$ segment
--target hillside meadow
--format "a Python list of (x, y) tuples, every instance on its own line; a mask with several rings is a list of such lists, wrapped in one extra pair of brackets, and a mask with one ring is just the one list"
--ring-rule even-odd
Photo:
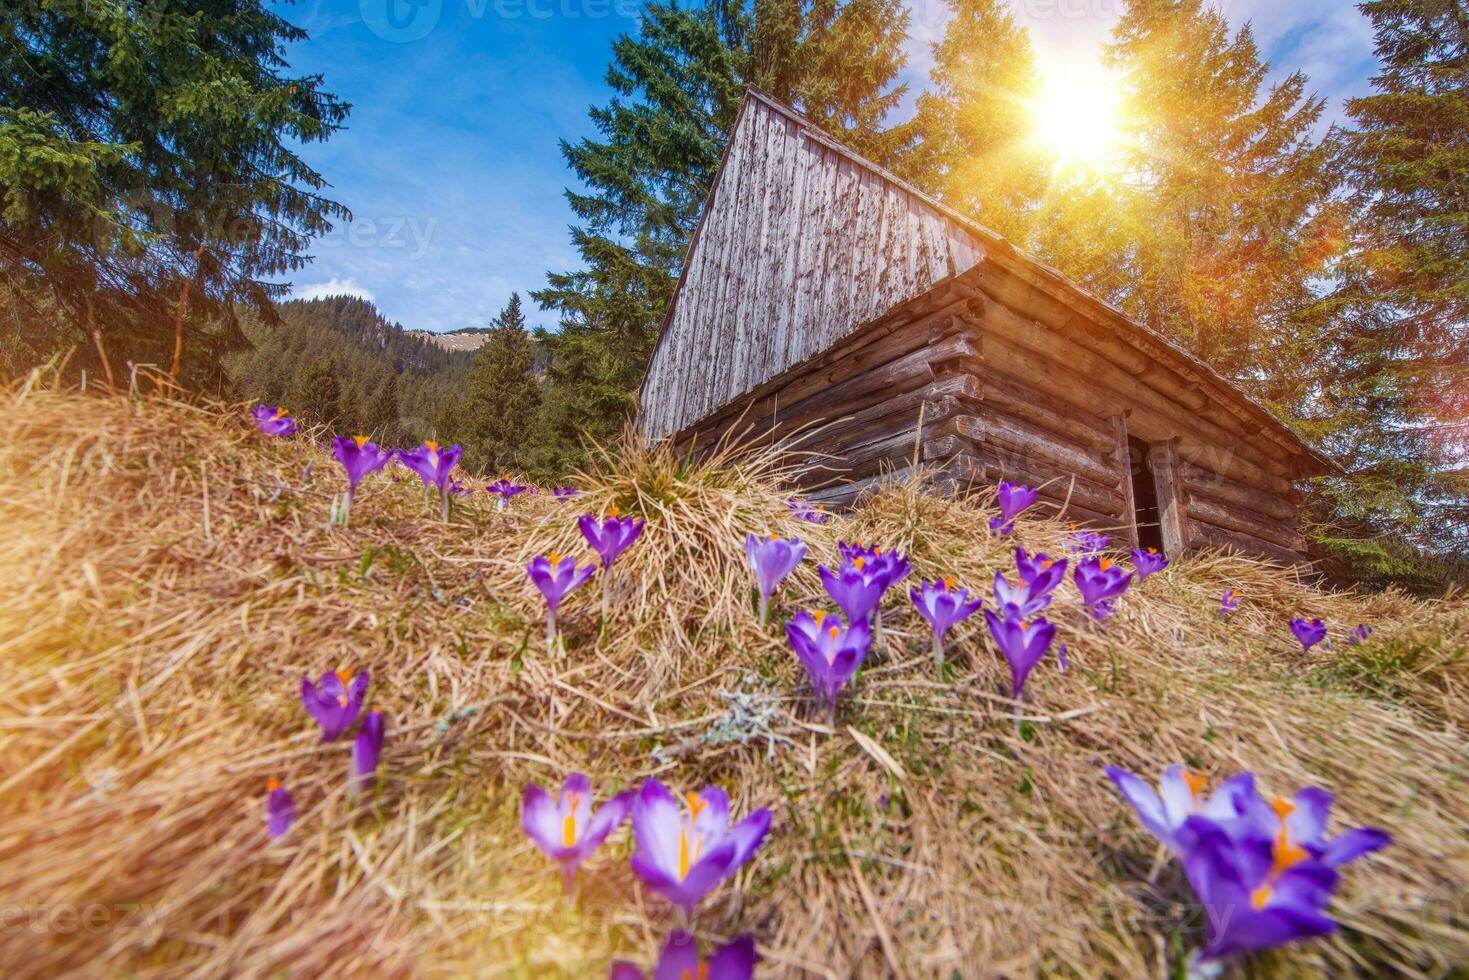
[[(1062, 554), (1066, 525), (1022, 516), (1011, 539), (989, 533), (993, 494), (946, 501), (911, 483), (890, 487), (822, 525), (793, 520), (778, 459), (722, 457), (697, 465), (631, 442), (569, 480), (582, 495), (524, 494), (500, 512), (476, 482), (443, 524), (411, 475), (393, 466), (365, 482), (346, 529), (326, 524), (343, 475), (315, 434), (263, 438), (240, 407), (76, 394), (27, 385), (4, 392), (0, 449), (0, 957), (9, 976), (598, 976), (618, 957), (647, 966), (680, 918), (629, 871), (630, 831), (621, 827), (582, 869), (575, 901), (520, 828), (522, 787), (585, 771), (599, 800), (654, 775), (678, 792), (722, 785), (737, 816), (768, 806), (773, 826), (752, 862), (712, 894), (689, 924), (707, 944), (753, 933), (766, 977), (1172, 976), (1203, 930), (1189, 887), (1102, 773), (1112, 763), (1147, 776), (1181, 761), (1215, 781), (1247, 768), (1274, 794), (1316, 784), (1336, 793), (1335, 826), (1379, 825), (1394, 843), (1347, 868), (1331, 910), (1344, 927), (1334, 936), (1232, 964), (1229, 976), (1443, 976), (1469, 962), (1469, 603), (1321, 591), (1294, 573), (1224, 554), (1190, 556), (1133, 588), (1103, 624), (1085, 616), (1074, 588), (1062, 587), (1049, 614), (1070, 654), (1065, 672), (1051, 655), (1031, 675), (1025, 704), (1009, 700), (1009, 672), (975, 616), (949, 634), (950, 669), (936, 678), (924, 624), (905, 597), (888, 599), (882, 642), (830, 723), (816, 712), (781, 625), (795, 611), (825, 605), (815, 564), (835, 560), (837, 540), (875, 542), (910, 555), (916, 580), (951, 575), (978, 593), (1013, 565), (1013, 545)], [(539, 553), (586, 554), (575, 518), (611, 507), (647, 517), (646, 532), (620, 560), (605, 621), (595, 586), (573, 594), (561, 611), (567, 654), (552, 660), (544, 649), (544, 607), (523, 566)], [(300, 703), (300, 678), (342, 668), (371, 672), (370, 700), (390, 718), (378, 784), (353, 800), (345, 791), (350, 742), (324, 744)], [(769, 626), (760, 628), (743, 548), (746, 533), (800, 535), (811, 553), (776, 595)], [(280, 840), (266, 836), (266, 784), (289, 785), (300, 817)], [(1296, 615), (1326, 619), (1330, 639), (1304, 656), (1285, 624)], [(1239, 612), (1222, 622), (1218, 598), (1228, 588), (1242, 596)], [(1376, 630), (1367, 644), (1347, 646), (1347, 630), (1361, 622)]]

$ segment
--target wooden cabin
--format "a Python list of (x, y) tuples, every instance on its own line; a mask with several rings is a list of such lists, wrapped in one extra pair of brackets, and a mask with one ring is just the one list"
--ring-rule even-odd
[(790, 109), (758, 91), (747, 95), (688, 252), (642, 391), (639, 425), (646, 436), (708, 447), (726, 435), (777, 440), (817, 455), (803, 473), (810, 499), (841, 504), (884, 479), (906, 478), (916, 462), (950, 492), (991, 487), (1003, 478), (1040, 487), (1041, 502), (1075, 520), (1175, 556), (1191, 548), (1222, 546), (1291, 563), (1305, 560), (1293, 482), (1334, 469), (1272, 414), (1190, 355), (1036, 260), (853, 152)]

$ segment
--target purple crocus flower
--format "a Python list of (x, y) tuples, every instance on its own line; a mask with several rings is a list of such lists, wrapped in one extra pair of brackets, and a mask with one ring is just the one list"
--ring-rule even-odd
[(430, 488), (437, 488), (440, 494), (442, 506), (442, 519), (447, 522), (449, 515), (449, 495), (452, 470), (462, 456), (462, 448), (458, 443), (441, 450), (437, 442), (425, 441), (421, 446), (413, 450), (398, 452), (398, 459), (421, 478), (427, 500)]
[(486, 491), (497, 498), (497, 510), (503, 510), (511, 499), (532, 488), (527, 485), (522, 485), (512, 482), (508, 473), (504, 473), (499, 479), (486, 486)]
[(346, 498), (347, 514), (348, 518), (357, 487), (366, 476), (384, 467), (393, 457), (393, 451), (380, 448), (366, 437), (360, 435), (350, 438), (338, 436), (332, 439), (332, 448), (335, 456), (345, 470), (349, 483)]
[(818, 566), (821, 579), (827, 593), (851, 623), (862, 621), (870, 624), (870, 617), (879, 604), (886, 587), (887, 571), (876, 564), (871, 565), (861, 554), (844, 563), (835, 571), (823, 565)]
[(283, 407), (270, 407), (262, 404), (255, 407), (251, 413), (252, 419), (263, 434), (273, 436), (290, 436), (297, 433), (297, 425), (295, 420), (287, 415), (287, 409)]
[(1349, 646), (1357, 646), (1366, 641), (1373, 634), (1373, 629), (1369, 626), (1365, 624), (1359, 624), (1351, 631), (1347, 642)]
[(1289, 942), (1331, 934), (1337, 926), (1323, 911), (1338, 880), (1337, 872), (1299, 851), (1277, 850), (1269, 840), (1234, 841), (1222, 827), (1202, 817), (1190, 817), (1180, 829), (1185, 873), (1205, 912), (1206, 940), (1199, 960), (1209, 961), (1281, 946)]
[(1014, 586), (1000, 572), (996, 573), (994, 585), (995, 601), (999, 610), (1025, 619), (1038, 614), (1050, 605), (1053, 593), (1064, 577), (1068, 563), (1065, 559), (1054, 563), (1042, 554), (1030, 557), (1023, 548), (1016, 548), (1016, 563), (1020, 582)]
[(267, 783), (267, 828), (269, 836), (273, 839), (278, 839), (286, 833), (295, 821), (297, 814), (292, 796), (278, 779), (270, 779)]
[(348, 786), (354, 793), (371, 785), (377, 770), (385, 738), (387, 720), (380, 709), (374, 707), (363, 721), (355, 740), (352, 753), (352, 778)]
[(1302, 618), (1292, 618), (1289, 625), (1292, 632), (1301, 645), (1304, 653), (1308, 652), (1311, 647), (1321, 642), (1326, 637), (1327, 629), (1323, 621), (1319, 618), (1308, 621)]
[(471, 491), (463, 484), (461, 480), (456, 478), (451, 481), (448, 486), (447, 493), (452, 496), (468, 496)]
[(1218, 823), (1234, 822), (1243, 811), (1247, 800), (1257, 796), (1253, 774), (1247, 772), (1226, 779), (1213, 794), (1205, 794), (1208, 779), (1179, 765), (1171, 765), (1163, 771), (1157, 790), (1135, 774), (1115, 766), (1108, 766), (1105, 771), (1134, 810), (1139, 820), (1148, 831), (1175, 854), (1182, 853), (1177, 831), (1191, 816), (1204, 816)]
[(813, 508), (793, 497), (787, 500), (787, 506), (797, 518), (812, 523), (826, 523), (831, 515), (825, 511), (824, 505), (818, 504)]
[(556, 618), (560, 602), (571, 592), (582, 585), (594, 574), (596, 566), (591, 564), (578, 569), (574, 558), (562, 556), (555, 552), (538, 556), (526, 565), (526, 571), (532, 582), (544, 597), (548, 608), (547, 623), (547, 637), (548, 655), (555, 656), (557, 637)]
[(786, 633), (793, 650), (807, 671), (817, 695), (818, 706), (825, 706), (830, 716), (834, 717), (837, 697), (841, 689), (853, 676), (870, 649), (871, 633), (865, 620), (856, 619), (847, 627), (839, 617), (819, 611), (813, 613), (801, 612), (786, 623)]
[(303, 705), (308, 713), (321, 726), (323, 742), (332, 742), (346, 732), (357, 719), (362, 710), (369, 684), (369, 673), (365, 671), (354, 677), (351, 670), (345, 669), (323, 674), (316, 685), (307, 677), (302, 678), (300, 693)]
[(748, 562), (756, 578), (759, 595), (759, 614), (761, 626), (766, 626), (770, 598), (783, 579), (801, 563), (807, 551), (807, 546), (798, 539), (784, 540), (773, 534), (761, 539), (751, 533), (746, 537), (745, 548)]
[(582, 492), (578, 488), (571, 486), (560, 486), (552, 488), (552, 494), (555, 499), (567, 499), (578, 495)]
[(610, 571), (615, 559), (636, 541), (644, 527), (645, 520), (631, 516), (623, 517), (617, 507), (609, 507), (605, 519), (599, 520), (589, 513), (579, 517), (579, 527), (588, 544), (600, 557), (604, 571)]
[(1081, 529), (1077, 524), (1072, 523), (1068, 543), (1068, 550), (1082, 558), (1095, 556), (1107, 548), (1111, 538), (1106, 534), (1086, 529)]
[(1308, 856), (1333, 869), (1386, 846), (1392, 840), (1384, 830), (1368, 827), (1351, 828), (1335, 836), (1326, 835), (1334, 798), (1330, 791), (1317, 787), (1305, 787), (1289, 798), (1277, 797), (1268, 802), (1258, 793), (1252, 794), (1239, 805), (1239, 821), (1220, 823), (1231, 836), (1241, 839), (1252, 835), (1272, 841), (1280, 848), (1305, 850)]
[(1001, 481), (997, 491), (997, 500), (1000, 511), (999, 516), (990, 518), (989, 527), (991, 531), (996, 531), (1002, 535), (1011, 534), (1015, 518), (1035, 502), (1038, 492), (1025, 485)]
[(1105, 619), (1113, 613), (1115, 598), (1127, 591), (1134, 573), (1125, 572), (1108, 558), (1093, 556), (1080, 561), (1074, 570), (1073, 579), (1089, 612), (1097, 620)]
[(1144, 549), (1134, 549), (1131, 553), (1133, 564), (1137, 574), (1137, 580), (1139, 584), (1151, 575), (1161, 571), (1170, 564), (1170, 559), (1154, 548), (1150, 547)]
[(1203, 798), (1203, 779), (1171, 766), (1157, 794), (1135, 776), (1110, 766), (1108, 771), (1149, 830), (1182, 858), (1185, 872), (1206, 913), (1206, 942), (1199, 959), (1204, 961), (1271, 948), (1298, 939), (1327, 934), (1336, 928), (1324, 909), (1337, 882), (1339, 866), (1389, 844), (1388, 834), (1373, 828), (1356, 828), (1328, 839), (1325, 830), (1332, 798), (1325, 790), (1308, 787), (1291, 798), (1266, 802), (1256, 788), (1253, 774), (1245, 772), (1226, 780), (1212, 797)]
[(920, 583), (919, 587), (909, 589), (910, 598), (920, 614), (928, 621), (932, 629), (935, 669), (941, 671), (944, 660), (943, 639), (949, 628), (970, 616), (984, 605), (981, 597), (969, 602), (967, 588), (955, 588), (955, 581), (951, 576), (929, 583)]
[[(753, 976), (757, 957), (754, 939), (748, 935), (737, 938), (724, 946), (706, 960), (700, 956), (697, 940), (683, 931), (674, 931), (661, 950), (659, 959), (652, 975), (652, 980), (750, 980)], [(609, 972), (609, 980), (649, 980), (636, 965), (626, 961), (615, 961)]]
[(1234, 612), (1239, 606), (1239, 599), (1235, 589), (1228, 589), (1221, 595), (1220, 610), (1221, 620), (1227, 620), (1230, 614)]
[(593, 813), (589, 778), (582, 773), (570, 773), (556, 798), (537, 784), (527, 784), (524, 789), (521, 821), (523, 829), (540, 850), (560, 865), (566, 892), (571, 894), (577, 869), (626, 818), (633, 795), (631, 790), (615, 795)]
[(1028, 675), (1044, 656), (1055, 636), (1055, 626), (1044, 619), (1026, 621), (1014, 616), (1001, 616), (987, 609), (984, 613), (989, 632), (1008, 662), (1012, 676), (1012, 700), (1020, 700)]
[(645, 782), (632, 805), (632, 824), (636, 850), (631, 859), (631, 868), (652, 889), (688, 914), (721, 881), (733, 874), (751, 858), (769, 830), (772, 817), (770, 809), (759, 809), (731, 827), (728, 794), (713, 784), (700, 792), (686, 794), (686, 811), (666, 786), (655, 778)]

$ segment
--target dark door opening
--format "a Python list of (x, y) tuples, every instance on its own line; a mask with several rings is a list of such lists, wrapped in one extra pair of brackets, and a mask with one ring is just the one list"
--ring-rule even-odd
[(1163, 552), (1163, 543), (1156, 483), (1151, 470), (1149, 447), (1147, 443), (1129, 436), (1128, 445), (1138, 547), (1145, 549), (1150, 548)]

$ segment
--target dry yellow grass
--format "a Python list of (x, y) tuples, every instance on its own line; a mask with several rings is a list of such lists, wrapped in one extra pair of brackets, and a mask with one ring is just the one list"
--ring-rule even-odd
[[(341, 472), (308, 441), (263, 439), (238, 411), (25, 389), (9, 393), (0, 424), (0, 523), (0, 959), (9, 975), (599, 975), (615, 955), (650, 962), (674, 919), (629, 873), (625, 829), (584, 869), (577, 906), (564, 903), (556, 873), (519, 832), (520, 785), (584, 769), (601, 796), (655, 774), (679, 789), (723, 784), (740, 812), (771, 806), (775, 826), (755, 861), (701, 910), (695, 929), (707, 939), (754, 931), (768, 976), (1162, 976), (1199, 938), (1185, 883), (1139, 828), (1101, 772), (1109, 761), (1149, 774), (1184, 759), (1216, 776), (1251, 767), (1273, 792), (1316, 782), (1338, 794), (1338, 822), (1389, 828), (1394, 846), (1349, 868), (1334, 908), (1346, 928), (1340, 936), (1254, 961), (1259, 974), (1438, 974), (1469, 961), (1469, 758), (1466, 754), (1469, 610), (1463, 600), (1324, 594), (1280, 571), (1230, 556), (1198, 556), (1149, 580), (1102, 629), (1086, 624), (1069, 586), (1053, 608), (1073, 669), (1037, 668), (1024, 707), (1006, 701), (1006, 670), (973, 618), (952, 637), (953, 677), (937, 683), (915, 613), (891, 601), (886, 651), (845, 699), (834, 731), (813, 723), (778, 622), (820, 597), (813, 560), (779, 594), (768, 630), (756, 624), (741, 546), (745, 531), (799, 533), (828, 561), (840, 536), (910, 551), (917, 576), (952, 575), (981, 590), (1008, 561), (1009, 543), (987, 536), (985, 501), (939, 501), (910, 486), (889, 490), (823, 527), (791, 522), (771, 459), (695, 469), (641, 448), (580, 479), (589, 492), (570, 506), (539, 494), (498, 515), (481, 492), (446, 527), (424, 512), (417, 479), (373, 478), (357, 499), (351, 530), (327, 530), (325, 516)], [(613, 503), (649, 517), (648, 532), (625, 557), (613, 617), (600, 628), (593, 587), (564, 608), (569, 656), (553, 663), (543, 654), (541, 607), (521, 565), (550, 547), (582, 554), (574, 515)], [(380, 789), (353, 805), (343, 792), (348, 742), (323, 746), (296, 698), (300, 676), (342, 666), (372, 671), (372, 697), (392, 718)], [(267, 778), (285, 779), (302, 814), (290, 836), (272, 845), (263, 832)], [(1303, 659), (1284, 624), (1292, 613), (1325, 616), (1335, 641)], [(1065, 528), (1023, 519), (1018, 541), (1056, 552)], [(1344, 630), (1360, 620), (1378, 631), (1366, 649), (1345, 648)], [(1226, 626), (1216, 612), (1226, 587), (1241, 590), (1245, 604)]]

